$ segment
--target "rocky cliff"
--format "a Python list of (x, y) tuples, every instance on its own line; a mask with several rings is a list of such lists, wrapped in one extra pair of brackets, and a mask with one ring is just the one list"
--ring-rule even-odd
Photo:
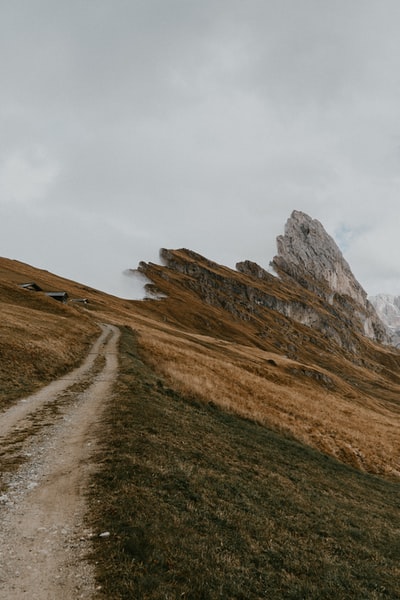
[[(386, 344), (389, 340), (387, 332), (335, 243), (318, 222), (297, 211), (289, 218), (284, 235), (278, 238), (278, 253), (271, 263), (279, 276), (273, 275), (254, 262), (246, 261), (238, 263), (235, 270), (219, 265), (192, 251), (185, 249), (176, 250), (162, 249), (160, 253), (162, 265), (141, 262), (138, 270), (151, 280), (149, 291), (156, 295), (165, 297), (159, 310), (160, 318), (194, 331), (232, 341), (254, 345), (269, 351), (279, 352), (297, 360), (317, 361), (321, 364), (331, 365), (332, 361), (346, 357), (353, 363), (372, 368), (369, 358), (371, 348), (369, 340)], [(151, 313), (157, 312), (157, 303), (152, 301)]]
[(358, 331), (363, 331), (366, 336), (374, 340), (385, 343), (390, 343), (390, 336), (372, 304), (367, 300), (367, 294), (354, 276), (348, 264), (334, 240), (325, 230), (320, 222), (299, 211), (294, 211), (285, 226), (285, 233), (277, 238), (277, 247), (278, 253), (270, 264), (279, 276), (287, 282), (294, 282), (318, 295), (321, 299), (338, 308), (351, 322), (353, 327)]
[(396, 346), (400, 346), (400, 296), (385, 294), (379, 294), (368, 299), (374, 307), (379, 317), (389, 331), (391, 336), (392, 344)]
[(325, 230), (320, 222), (299, 211), (293, 211), (285, 226), (284, 235), (277, 236), (277, 246), (278, 254), (274, 258), (271, 264), (276, 272), (281, 275), (295, 280), (303, 286), (330, 300), (333, 293), (351, 297), (356, 303), (364, 305), (367, 295), (352, 273), (351, 269), (334, 240)]

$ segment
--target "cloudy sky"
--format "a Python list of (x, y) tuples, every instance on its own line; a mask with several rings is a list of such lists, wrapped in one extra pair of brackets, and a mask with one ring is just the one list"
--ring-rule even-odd
[(400, 293), (400, 1), (394, 0), (129, 0), (3, 0), (0, 11), (0, 255), (20, 260), (125, 297), (135, 296), (133, 281), (122, 273), (126, 268), (135, 268), (140, 260), (157, 261), (159, 247), (187, 247), (232, 267), (238, 260), (251, 259), (266, 267), (276, 251), (275, 240), (293, 209), (301, 210), (320, 220), (342, 249), (355, 274), (369, 294), (381, 292)]

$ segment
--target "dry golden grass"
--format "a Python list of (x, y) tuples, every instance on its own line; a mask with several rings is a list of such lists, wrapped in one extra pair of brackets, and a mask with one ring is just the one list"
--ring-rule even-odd
[[(94, 532), (110, 531), (109, 538), (94, 537), (92, 559), (94, 559), (100, 598), (118, 600), (130, 598), (161, 600), (184, 598), (211, 600), (272, 598), (276, 600), (323, 599), (349, 600), (398, 598), (400, 546), (398, 542), (400, 515), (398, 508), (399, 484), (349, 467), (284, 435), (206, 403), (180, 395), (156, 374), (138, 354), (137, 337), (125, 326), (120, 341), (121, 367), (113, 398), (104, 412), (98, 454), (99, 467), (92, 480), (89, 491), (92, 508), (88, 524)], [(198, 338), (199, 345), (210, 341)]]
[[(231, 598), (375, 598), (398, 597), (398, 510), (400, 397), (399, 352), (360, 340), (361, 354), (350, 357), (308, 328), (266, 312), (265, 337), (258, 336), (257, 324), (234, 318), (226, 311), (208, 305), (189, 291), (171, 288), (168, 300), (140, 302), (122, 300), (18, 263), (0, 259), (0, 398), (5, 405), (71, 368), (82, 359), (100, 321), (123, 325), (120, 352), (120, 374), (103, 417), (98, 470), (89, 491), (92, 500), (89, 521), (94, 530), (112, 532), (109, 538), (94, 539), (97, 576), (103, 598), (176, 598)], [(33, 279), (45, 289), (61, 289), (76, 297), (89, 297), (88, 307), (63, 306), (41, 294), (19, 290), (17, 283)], [(9, 470), (17, 467), (21, 458), (17, 447), (1, 459)], [(281, 341), (286, 335), (297, 343), (296, 351), (289, 355)], [(362, 471), (394, 476), (395, 482)]]
[[(4, 268), (4, 263), (0, 262), (0, 311), (0, 409), (4, 409), (16, 399), (32, 392), (78, 365), (85, 355), (91, 342), (98, 333), (98, 328), (91, 318), (81, 311), (50, 299), (43, 294), (20, 289), (18, 283), (31, 280), (29, 269), (26, 275)], [(49, 276), (49, 288), (54, 289), (50, 283), (57, 284), (56, 278)]]
[(90, 344), (97, 332), (96, 326), (89, 321), (76, 318), (75, 315), (61, 316), (2, 303), (0, 303), (1, 335), (0, 345), (1, 357), (0, 382), (0, 408), (5, 408), (14, 400), (37, 389), (76, 366), (80, 363), (87, 352)]
[[(58, 373), (65, 372), (81, 360), (90, 341), (97, 330), (95, 323), (101, 321), (130, 326), (139, 332), (146, 360), (176, 388), (186, 395), (193, 396), (207, 403), (211, 402), (233, 413), (291, 434), (301, 441), (356, 467), (378, 473), (400, 475), (399, 453), (400, 387), (396, 381), (398, 354), (394, 349), (375, 346), (365, 341), (365, 352), (359, 365), (351, 363), (334, 348), (327, 347), (327, 351), (311, 361), (306, 344), (302, 356), (295, 360), (287, 358), (268, 341), (261, 347), (250, 324), (235, 320), (221, 310), (205, 305), (187, 291), (166, 301), (127, 301), (97, 291), (17, 262), (0, 259), (0, 313), (2, 334), (0, 344), (2, 359), (0, 374), (2, 402), (8, 402), (51, 380)], [(16, 283), (32, 279), (46, 289), (65, 289), (72, 297), (87, 296), (90, 301), (87, 310), (79, 307), (63, 306), (39, 294), (20, 290)], [(268, 323), (271, 340), (279, 338), (279, 326), (271, 317)]]
[[(141, 341), (148, 362), (176, 388), (183, 394), (200, 398), (205, 402), (211, 402), (228, 411), (253, 420), (277, 430), (288, 432), (301, 441), (357, 467), (371, 472), (400, 475), (400, 415), (396, 408), (360, 393), (335, 377), (314, 367), (314, 371), (294, 361), (256, 349), (230, 344), (213, 343), (208, 337), (204, 346), (204, 338), (179, 340), (170, 334), (141, 329)], [(307, 374), (327, 376), (330, 390), (324, 379), (319, 380)]]

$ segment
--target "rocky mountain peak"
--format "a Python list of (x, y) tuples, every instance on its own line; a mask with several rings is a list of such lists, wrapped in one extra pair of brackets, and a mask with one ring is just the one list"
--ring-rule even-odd
[(325, 230), (321, 223), (317, 220), (300, 211), (293, 211), (285, 226), (284, 235), (278, 236), (277, 241), (278, 254), (274, 258), (271, 264), (277, 273), (281, 276), (288, 276), (296, 280), (302, 285), (324, 297), (330, 296), (332, 292), (351, 297), (356, 302), (362, 305), (366, 302), (367, 294), (354, 276), (335, 241)]
[(161, 249), (160, 254), (162, 265), (141, 262), (138, 269), (153, 283), (147, 286), (158, 297), (168, 298), (171, 316), (179, 322), (184, 304), (193, 307), (190, 320), (203, 328), (203, 332), (219, 331), (221, 335), (236, 339), (239, 330), (246, 333), (259, 346), (278, 349), (291, 357), (297, 357), (311, 340), (318, 352), (329, 345), (356, 357), (360, 354), (364, 337), (386, 343), (390, 341), (387, 330), (368, 301), (364, 290), (355, 278), (336, 244), (319, 222), (298, 211), (294, 211), (287, 223), (284, 235), (278, 237), (278, 254), (271, 263), (280, 277), (275, 277), (256, 263), (246, 260), (236, 264), (236, 271), (218, 264), (188, 249)]
[(374, 308), (367, 298), (367, 294), (353, 274), (341, 251), (334, 240), (325, 230), (321, 223), (317, 220), (300, 211), (294, 210), (286, 223), (284, 234), (277, 237), (277, 249), (278, 253), (271, 262), (271, 266), (282, 279), (299, 285), (313, 292), (331, 305), (340, 307), (341, 312), (353, 321), (358, 320), (363, 327), (365, 336), (383, 342), (389, 342), (390, 338), (385, 326), (377, 314)]

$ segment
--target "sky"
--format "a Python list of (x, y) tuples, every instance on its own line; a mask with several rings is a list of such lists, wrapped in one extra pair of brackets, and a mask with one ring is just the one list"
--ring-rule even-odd
[(337, 242), (357, 278), (370, 296), (382, 292), (400, 295), (400, 1), (392, 0), (127, 0), (2, 0), (0, 14), (0, 254), (123, 297), (138, 297), (137, 283), (123, 273), (144, 261), (158, 262), (159, 248), (188, 248), (230, 267), (247, 258), (267, 268), (276, 251), (276, 240), (293, 210), (300, 210), (319, 220)]

